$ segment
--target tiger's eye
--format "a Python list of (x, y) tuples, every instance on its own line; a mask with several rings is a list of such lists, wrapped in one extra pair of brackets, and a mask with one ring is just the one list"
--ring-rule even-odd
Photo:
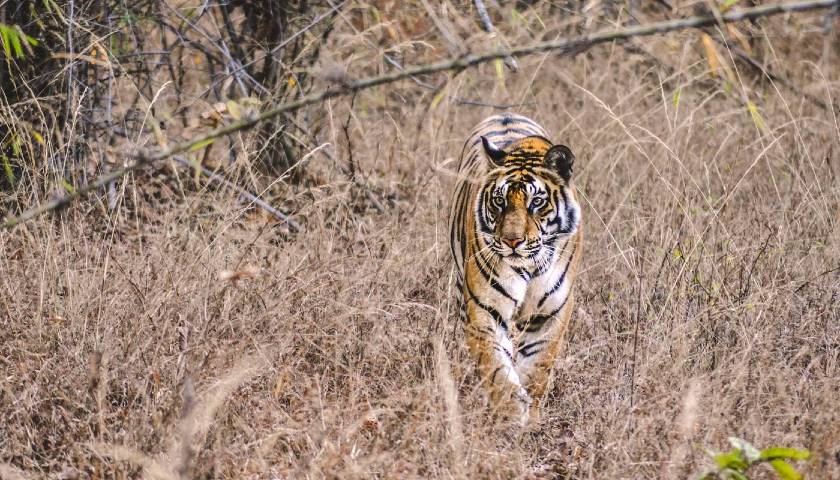
[(536, 209), (541, 207), (545, 204), (545, 200), (543, 198), (537, 197), (532, 200), (531, 204), (531, 208)]
[(500, 209), (504, 208), (505, 201), (504, 197), (500, 195), (499, 195), (492, 197), (492, 202), (494, 206)]

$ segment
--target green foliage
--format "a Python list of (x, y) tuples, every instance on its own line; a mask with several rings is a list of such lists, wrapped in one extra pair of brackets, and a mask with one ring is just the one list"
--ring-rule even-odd
[(0, 154), (0, 162), (2, 165), (6, 180), (10, 186), (15, 184), (16, 178), (14, 170), (9, 157), (1, 153)]
[(748, 471), (753, 467), (760, 464), (767, 464), (774, 469), (779, 478), (783, 480), (799, 480), (804, 478), (787, 460), (797, 461), (809, 459), (810, 451), (784, 447), (772, 447), (762, 450), (758, 449), (750, 443), (737, 437), (729, 437), (729, 441), (733, 448), (729, 451), (716, 454), (710, 452), (718, 468), (701, 476), (699, 480), (749, 480)]
[(740, 0), (724, 0), (724, 1), (720, 3), (719, 9), (721, 13), (728, 11), (730, 9), (736, 5), (739, 1)]
[(24, 47), (31, 52), (30, 47), (38, 45), (38, 41), (34, 38), (24, 33), (19, 26), (0, 23), (0, 41), (7, 59), (11, 58), (13, 53), (16, 58), (25, 58)]

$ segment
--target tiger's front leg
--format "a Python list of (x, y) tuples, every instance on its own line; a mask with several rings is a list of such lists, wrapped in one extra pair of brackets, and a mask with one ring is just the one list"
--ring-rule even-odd
[(523, 386), (514, 364), (513, 346), (506, 329), (493, 314), (499, 315), (497, 311), (473, 298), (467, 298), (467, 324), (465, 328), (466, 338), (469, 350), (476, 362), (480, 377), (488, 390), (492, 407), (500, 414), (511, 417), (524, 425), (528, 422), (531, 399)]
[(552, 380), (553, 368), (558, 357), (562, 354), (574, 304), (574, 299), (570, 293), (569, 297), (558, 312), (532, 314), (519, 322), (523, 328), (518, 340), (517, 351), (515, 357), (515, 365), (520, 375), (520, 379), (532, 399), (530, 411), (531, 422), (539, 422), (541, 405), (544, 396)]

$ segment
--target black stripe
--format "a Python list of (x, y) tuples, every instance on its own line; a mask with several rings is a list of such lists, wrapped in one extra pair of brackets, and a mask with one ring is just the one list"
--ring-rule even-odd
[(529, 319), (520, 326), (520, 322), (517, 322), (517, 328), (526, 332), (531, 333), (539, 331), (546, 322), (551, 319), (564, 308), (567, 302), (569, 295), (567, 295), (562, 304), (554, 310), (548, 314), (540, 314), (532, 315)]
[(473, 141), (472, 146), (476, 146), (481, 144), (481, 136), (485, 137), (490, 140), (512, 134), (516, 134), (525, 137), (538, 135), (538, 132), (531, 131), (526, 129), (518, 128), (507, 128), (500, 130), (492, 130), (484, 132), (480, 132), (475, 140)]
[(489, 223), (485, 214), (485, 206), (487, 202), (488, 193), (486, 189), (482, 193), (482, 199), (479, 200), (479, 204), (477, 209), (478, 217), (477, 216), (478, 223), (477, 227), (484, 231), (491, 231)]
[(486, 312), (505, 330), (509, 329), (508, 328), (507, 324), (500, 313), (492, 307), (482, 304), (476, 297), (469, 286), (467, 284), (467, 292), (471, 300), (480, 308)]
[(522, 135), (523, 137), (533, 136), (537, 133), (532, 130), (524, 128), (505, 128), (500, 130), (492, 130), (487, 132), (483, 132), (481, 136), (483, 136), (489, 139), (505, 136), (512, 134)]
[(498, 373), (503, 367), (502, 366), (498, 366), (493, 372), (490, 378), (490, 383), (493, 384), (495, 383), (495, 378)]
[(496, 117), (491, 117), (491, 120), (499, 122), (502, 126), (507, 126), (516, 122), (525, 123), (530, 125), (540, 130), (543, 129), (539, 125), (532, 120), (527, 117), (521, 115), (515, 114), (502, 114)]
[(475, 329), (482, 333), (484, 333), (490, 336), (495, 336), (496, 332), (493, 328), (486, 326), (482, 326), (484, 327), (475, 327)]
[(564, 188), (561, 187), (560, 192), (564, 202), (564, 210), (566, 215), (567, 223), (566, 229), (561, 226), (560, 231), (563, 233), (570, 233), (573, 227), (577, 221), (574, 214), (574, 210), (570, 208), (568, 198)]
[(494, 350), (504, 354), (508, 357), (512, 364), (515, 362), (512, 353), (500, 345), (498, 341), (494, 341)]
[[(557, 281), (549, 291), (545, 292), (538, 303), (538, 308), (542, 306), (549, 297), (562, 287), (563, 283), (565, 282), (565, 278), (569, 268), (574, 258), (575, 253), (577, 244), (573, 243), (572, 247), (573, 247), (568, 260), (562, 274)], [(569, 240), (567, 240), (560, 254), (561, 258), (565, 249), (568, 244)]]
[(575, 227), (579, 221), (577, 217), (574, 208), (573, 210), (567, 202), (566, 207), (566, 211), (568, 223), (567, 233), (571, 232)]
[(535, 122), (529, 118), (519, 115), (515, 115), (514, 117), (518, 121), (524, 123), (529, 124), (538, 130), (544, 130), (542, 127)]
[(547, 261), (538, 266), (538, 268), (533, 272), (532, 273), (533, 278), (539, 277), (540, 276), (546, 272), (551, 265), (551, 264), (552, 263)]
[(530, 281), (530, 273), (528, 272), (524, 269), (517, 267), (512, 267), (513, 270), (523, 278), (526, 282)]
[(466, 159), (462, 164), (459, 164), (459, 171), (466, 169), (463, 167), (468, 167), (472, 166), (477, 159), (480, 153), (476, 151), (472, 151), (471, 155), (468, 157)]
[(532, 120), (527, 117), (513, 113), (504, 113), (500, 114), (494, 115), (485, 119), (476, 126), (475, 130), (479, 130), (495, 124), (506, 126), (516, 122), (526, 123), (540, 129), (543, 129)]
[[(518, 305), (518, 301), (512, 297), (502, 285), (498, 283), (494, 277), (497, 272), (488, 265), (483, 265), (483, 261), (484, 259), (479, 252), (478, 238), (478, 234), (476, 233), (473, 238), (473, 247), (476, 251), (473, 255), (478, 270), (488, 283), (499, 293), (513, 302), (515, 306)], [(488, 273), (485, 269), (485, 267), (489, 268), (492, 272)]]
[(466, 249), (466, 243), (463, 238), (464, 222), (465, 199), (466, 195), (461, 192), (458, 197), (455, 208), (456, 208), (454, 221), (453, 230), (457, 229), (458, 238), (457, 239), (460, 247), (462, 263), (465, 261)]
[(521, 355), (525, 357), (529, 357), (540, 352), (541, 350), (535, 348), (535, 349), (529, 352), (528, 350), (532, 348), (532, 347), (536, 347), (543, 344), (547, 342), (547, 340), (539, 340), (522, 346), (517, 349), (517, 352)]

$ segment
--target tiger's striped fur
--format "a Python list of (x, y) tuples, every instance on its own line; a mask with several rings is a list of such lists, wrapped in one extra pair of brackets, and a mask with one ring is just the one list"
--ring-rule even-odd
[(462, 296), (461, 311), (468, 347), (488, 388), (492, 404), (523, 422), (538, 418), (540, 402), (549, 382), (553, 365), (561, 350), (573, 307), (572, 286), (581, 254), (582, 238), (580, 211), (571, 177), (574, 157), (568, 147), (551, 144), (544, 129), (528, 118), (513, 113), (490, 116), (477, 125), (467, 140), (461, 155), (450, 218), (450, 243), (457, 270), (457, 289)]

